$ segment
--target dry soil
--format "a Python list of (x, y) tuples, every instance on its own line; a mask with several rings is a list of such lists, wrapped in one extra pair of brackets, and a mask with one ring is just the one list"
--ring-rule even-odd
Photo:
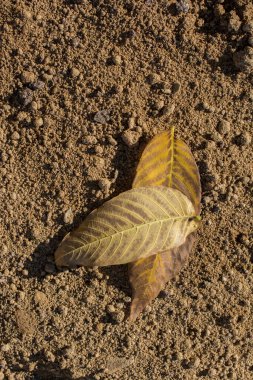
[[(253, 380), (253, 289), (252, 192), (253, 178), (252, 161), (253, 93), (252, 89), (253, 53), (253, 4), (251, 0), (188, 1), (152, 0), (2, 0), (0, 6), (0, 221), (0, 284), (0, 379), (157, 380), (217, 379)], [(189, 144), (200, 169), (203, 193), (202, 212), (203, 223), (188, 265), (132, 325), (127, 320), (131, 298), (126, 266), (57, 271), (54, 264), (54, 251), (65, 234), (79, 224), (88, 213), (111, 197), (130, 188), (141, 151), (150, 138), (172, 125), (176, 126), (176, 135)]]

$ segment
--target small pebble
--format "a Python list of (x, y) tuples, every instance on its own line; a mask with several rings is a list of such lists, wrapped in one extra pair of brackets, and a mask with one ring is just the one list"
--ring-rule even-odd
[(120, 84), (116, 85), (115, 84), (114, 89), (116, 94), (119, 94), (123, 93), (124, 89), (124, 86)]
[(95, 153), (100, 154), (102, 154), (104, 150), (102, 146), (99, 145), (95, 147)]
[(172, 85), (172, 93), (174, 94), (180, 91), (181, 86), (180, 82), (174, 82)]
[(163, 89), (163, 93), (167, 95), (170, 95), (172, 91), (171, 90), (170, 88), (166, 87)]
[(97, 138), (94, 136), (86, 136), (84, 140), (84, 143), (88, 145), (95, 145), (97, 142)]
[(11, 347), (10, 344), (6, 344), (2, 346), (1, 349), (2, 352), (8, 352), (9, 351)]
[(119, 66), (120, 64), (121, 66), (122, 60), (122, 59), (120, 55), (113, 55), (112, 57), (112, 61), (114, 64)]
[(125, 315), (124, 311), (120, 310), (122, 311), (115, 312), (111, 312), (110, 314), (112, 318), (116, 323), (120, 323), (123, 322), (124, 318), (125, 320)]
[(61, 306), (59, 306), (57, 310), (59, 313), (60, 314), (64, 316), (67, 316), (68, 312), (68, 307), (67, 307), (63, 305)]
[(138, 143), (141, 136), (142, 135), (138, 132), (137, 132), (130, 130), (125, 130), (121, 136), (121, 137), (124, 143), (129, 147), (135, 147)]
[(129, 129), (133, 129), (135, 126), (135, 119), (136, 118), (132, 117), (128, 120), (128, 125)]
[(97, 123), (103, 124), (107, 124), (107, 122), (108, 122), (110, 118), (109, 117), (109, 112), (106, 110), (101, 110), (96, 113), (94, 117), (94, 121)]
[(44, 304), (48, 302), (48, 300), (46, 294), (40, 291), (36, 290), (35, 293), (34, 300), (36, 304)]
[(157, 110), (161, 110), (164, 106), (165, 105), (164, 100), (157, 100), (154, 105), (154, 108)]
[(217, 370), (215, 369), (210, 369), (209, 372), (209, 376), (212, 377), (216, 376), (217, 374)]
[(8, 247), (6, 245), (2, 245), (2, 247), (1, 251), (3, 255), (7, 254), (8, 252)]
[(169, 115), (173, 114), (173, 113), (175, 109), (175, 106), (172, 102), (171, 104), (164, 106), (161, 110), (161, 115), (165, 116), (169, 116)]
[(17, 117), (17, 121), (21, 121), (28, 120), (28, 116), (29, 117), (27, 113), (23, 111), (22, 111), (18, 113), (16, 119)]
[(210, 106), (207, 102), (203, 102), (202, 105), (203, 109), (207, 112), (211, 112), (209, 113), (215, 112), (215, 108), (211, 105)]
[(214, 13), (217, 18), (219, 18), (223, 16), (226, 12), (222, 4), (216, 4), (214, 8)]
[(103, 178), (99, 180), (98, 183), (98, 184), (100, 188), (103, 192), (108, 193), (111, 185), (111, 183), (107, 178)]
[(229, 122), (225, 120), (220, 120), (217, 126), (217, 128), (218, 132), (222, 135), (229, 133), (230, 129), (231, 126)]
[(42, 80), (38, 80), (34, 82), (28, 87), (30, 87), (34, 90), (39, 90), (44, 88), (45, 86), (45, 82), (41, 81)]
[(19, 291), (18, 294), (18, 296), (20, 300), (24, 300), (26, 297), (26, 293), (22, 291)]
[(31, 12), (28, 10), (23, 10), (22, 15), (23, 13), (23, 17), (29, 20), (31, 20), (33, 16)]
[(217, 132), (213, 132), (212, 134), (211, 132), (211, 137), (213, 141), (218, 142), (222, 141), (222, 139), (221, 135)]
[(48, 74), (46, 73), (42, 75), (44, 76), (43, 77), (44, 81), (48, 82), (53, 80), (54, 76), (52, 74)]
[(75, 350), (73, 346), (69, 346), (70, 347), (66, 347), (64, 350), (64, 355), (68, 358), (72, 358), (75, 354)]
[(42, 118), (40, 117), (39, 117), (35, 119), (34, 122), (35, 127), (39, 127), (43, 126), (44, 122)]
[(110, 304), (108, 305), (107, 305), (106, 309), (109, 314), (112, 313), (114, 313), (116, 310), (114, 306)]
[(72, 68), (71, 70), (71, 74), (73, 78), (75, 78), (79, 76), (80, 74), (80, 70), (76, 68)]
[(20, 134), (16, 131), (14, 132), (13, 133), (11, 137), (12, 137), (12, 140), (19, 140), (20, 138)]
[(235, 13), (237, 12), (232, 11), (231, 13), (230, 11), (230, 18), (228, 24), (228, 31), (231, 32), (237, 33), (239, 30), (241, 26), (241, 22), (239, 16)]
[(23, 84), (31, 83), (35, 81), (35, 74), (32, 72), (28, 71), (24, 71), (21, 75), (21, 80)]
[(104, 328), (104, 324), (102, 323), (98, 323), (96, 326), (96, 331), (98, 332), (102, 332)]
[(190, 8), (189, 2), (186, 0), (177, 0), (176, 4), (176, 8), (179, 13), (188, 13)]
[(152, 309), (150, 305), (148, 305), (147, 307), (146, 305), (145, 311), (146, 313), (150, 313)]
[(33, 98), (33, 92), (32, 90), (28, 88), (25, 88), (18, 91), (18, 99), (20, 104), (24, 106), (26, 106), (32, 102)]
[(31, 107), (34, 111), (38, 110), (38, 103), (36, 101), (32, 101), (31, 103)]
[(148, 83), (152, 85), (160, 82), (161, 80), (161, 78), (159, 74), (153, 73), (151, 74), (147, 77), (147, 79)]
[(107, 138), (108, 141), (110, 145), (115, 146), (117, 145), (117, 141), (111, 136), (109, 135)]
[(242, 132), (242, 133), (236, 136), (234, 140), (236, 145), (242, 147), (240, 146), (245, 146), (250, 145), (251, 141), (251, 135), (247, 132)]
[(10, 289), (14, 292), (18, 291), (17, 290), (17, 289), (16, 285), (12, 283), (10, 286)]
[(197, 358), (199, 357), (192, 359), (190, 363), (190, 364), (192, 368), (196, 368), (199, 367), (199, 366), (201, 362), (199, 358)]
[(50, 351), (45, 351), (45, 356), (48, 361), (53, 362), (55, 361), (55, 357), (53, 353)]
[(73, 222), (73, 220), (74, 216), (71, 208), (69, 208), (64, 214), (64, 215), (63, 219), (65, 224), (72, 224)]

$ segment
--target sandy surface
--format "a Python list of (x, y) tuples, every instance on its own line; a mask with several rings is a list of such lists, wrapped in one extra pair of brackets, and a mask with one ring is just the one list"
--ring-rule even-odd
[[(101, 380), (108, 379), (139, 380), (230, 379), (249, 380), (253, 378), (252, 262), (253, 258), (252, 225), (252, 132), (253, 6), (251, 0), (190, 1), (148, 0), (144, 1), (98, 0), (5, 0), (0, 3), (0, 175), (1, 233), (0, 302), (0, 379), (66, 379)], [(53, 253), (64, 235), (74, 227), (92, 210), (114, 195), (131, 187), (137, 163), (144, 146), (150, 138), (172, 125), (176, 125), (176, 135), (189, 144), (200, 168), (203, 189), (202, 226), (188, 265), (132, 325), (127, 320), (131, 296), (126, 266), (58, 272), (55, 267)]]

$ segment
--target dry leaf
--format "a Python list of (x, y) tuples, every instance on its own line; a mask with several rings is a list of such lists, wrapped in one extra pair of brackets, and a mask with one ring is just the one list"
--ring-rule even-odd
[[(137, 169), (137, 173), (133, 183), (133, 187), (144, 186), (157, 186), (161, 185), (171, 187), (181, 191), (191, 200), (194, 206), (197, 215), (200, 211), (201, 188), (200, 181), (199, 172), (193, 156), (187, 145), (182, 141), (174, 138), (174, 127), (169, 132), (165, 132), (153, 138), (147, 146), (143, 153)], [(192, 233), (181, 246), (152, 256), (147, 258), (143, 258), (133, 263), (129, 264), (129, 272), (130, 280), (133, 291), (133, 299), (131, 309), (130, 320), (134, 321), (147, 304), (156, 298), (167, 282), (177, 274), (187, 260), (194, 241), (194, 237)]]
[(165, 132), (158, 135), (153, 138), (146, 147), (142, 155), (138, 165), (136, 175), (132, 187), (134, 188), (150, 186), (164, 186), (176, 189), (180, 191), (190, 199), (196, 210), (196, 214), (199, 214), (200, 210), (201, 191), (200, 178), (198, 169), (194, 158), (188, 146), (181, 140), (174, 138), (174, 126), (169, 132)]
[(152, 300), (156, 298), (167, 282), (178, 274), (182, 267), (186, 262), (193, 245), (195, 238), (194, 234), (190, 234), (187, 238), (184, 244), (179, 247), (141, 259), (129, 264), (129, 277), (133, 292), (133, 299), (131, 305), (130, 321), (134, 321), (143, 310)]
[(125, 264), (136, 260), (142, 257), (147, 257), (161, 251), (180, 246), (184, 243), (187, 236), (196, 229), (199, 223), (199, 218), (195, 216), (195, 211), (191, 202), (187, 197), (177, 190), (162, 186), (133, 189), (125, 192), (110, 200), (89, 215), (77, 230), (70, 233), (59, 246), (55, 254), (56, 266), (75, 266), (79, 265), (92, 266), (101, 266)]

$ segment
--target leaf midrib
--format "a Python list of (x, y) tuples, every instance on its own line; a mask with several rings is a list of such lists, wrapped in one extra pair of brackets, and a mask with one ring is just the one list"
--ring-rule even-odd
[[(133, 230), (137, 228), (138, 229), (145, 225), (151, 225), (157, 223), (159, 223), (170, 220), (176, 221), (177, 220), (181, 220), (188, 219), (195, 216), (194, 214), (192, 215), (182, 216), (178, 217), (158, 219), (158, 220), (148, 223), (144, 223), (137, 225), (131, 227), (115, 233), (111, 234), (108, 235), (99, 239), (96, 239), (93, 241), (92, 242), (83, 244), (83, 246), (90, 245), (91, 245), (100, 241), (107, 239), (111, 237), (112, 238), (117, 235), (119, 235), (127, 232), (128, 231)], [(75, 251), (81, 249), (81, 247), (79, 247), (75, 249), (71, 252), (72, 255)], [(69, 252), (64, 255), (60, 257), (63, 257), (68, 256)], [(81, 239), (77, 238), (75, 239), (81, 241), (83, 241)], [(73, 239), (74, 241), (74, 237), (73, 235)]]

